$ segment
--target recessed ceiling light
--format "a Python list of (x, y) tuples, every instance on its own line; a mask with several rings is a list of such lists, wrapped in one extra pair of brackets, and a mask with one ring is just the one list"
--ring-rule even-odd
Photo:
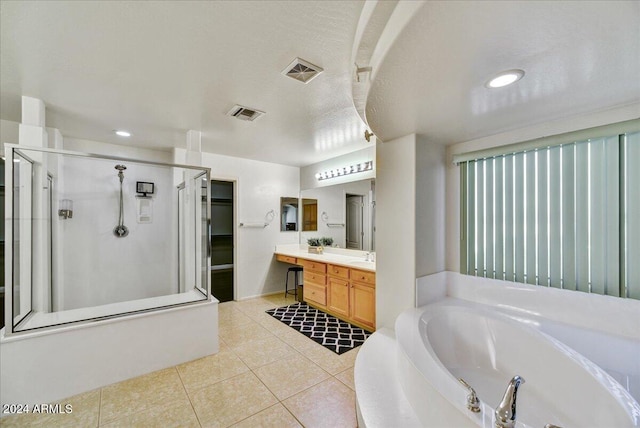
[(127, 131), (121, 130), (114, 130), (115, 134), (122, 137), (130, 137), (131, 135), (131, 133)]
[(497, 88), (506, 86), (514, 83), (521, 79), (525, 74), (523, 70), (515, 69), (502, 72), (488, 81), (485, 86), (489, 88)]

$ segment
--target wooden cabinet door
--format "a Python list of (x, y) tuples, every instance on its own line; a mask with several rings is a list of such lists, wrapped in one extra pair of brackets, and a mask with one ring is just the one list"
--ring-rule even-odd
[(350, 290), (351, 304), (351, 310), (350, 317), (355, 321), (373, 328), (375, 327), (375, 288), (369, 285), (356, 282), (352, 282)]
[(322, 307), (326, 307), (326, 286), (323, 286), (312, 283), (305, 282), (303, 289), (303, 295), (304, 301), (311, 302)]
[(327, 303), (328, 309), (341, 316), (349, 317), (349, 303), (350, 299), (349, 286), (349, 282), (343, 279), (329, 277), (327, 290), (328, 292), (328, 301)]

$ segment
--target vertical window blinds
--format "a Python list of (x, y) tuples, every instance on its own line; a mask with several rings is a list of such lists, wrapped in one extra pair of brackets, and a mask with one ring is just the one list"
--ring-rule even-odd
[(558, 288), (640, 299), (640, 132), (632, 132), (522, 151), (461, 162), (461, 273)]

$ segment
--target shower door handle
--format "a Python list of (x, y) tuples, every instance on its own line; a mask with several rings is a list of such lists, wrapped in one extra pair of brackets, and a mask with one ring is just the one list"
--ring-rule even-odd
[(209, 260), (210, 261), (212, 253), (212, 242), (211, 235), (212, 225), (210, 217), (207, 221), (207, 244), (208, 242), (207, 249), (207, 256)]

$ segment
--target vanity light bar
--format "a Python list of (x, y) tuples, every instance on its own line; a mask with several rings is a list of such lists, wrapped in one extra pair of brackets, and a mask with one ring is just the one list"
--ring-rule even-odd
[(315, 174), (316, 179), (320, 181), (333, 178), (339, 177), (362, 172), (369, 171), (373, 169), (373, 161), (367, 161), (362, 163), (357, 164), (346, 167), (338, 168), (322, 172), (319, 172)]

